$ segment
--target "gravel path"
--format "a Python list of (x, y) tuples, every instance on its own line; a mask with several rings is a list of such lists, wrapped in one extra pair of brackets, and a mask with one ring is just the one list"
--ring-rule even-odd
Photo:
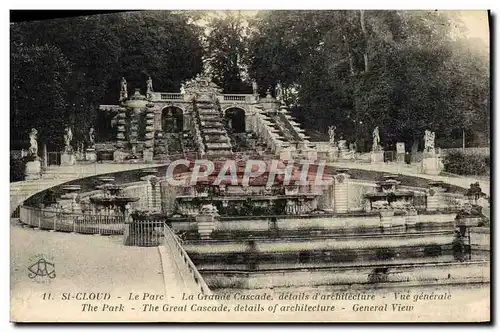
[[(128, 298), (130, 292), (140, 294), (147, 292), (157, 294), (165, 294), (165, 289), (158, 247), (144, 248), (123, 246), (121, 237), (112, 237), (72, 234), (31, 229), (16, 225), (11, 225), (11, 321), (43, 321), (49, 320), (64, 321), (75, 319), (82, 321), (90, 321), (95, 319), (114, 320), (110, 314), (101, 317), (102, 313), (81, 313), (81, 304), (88, 301), (62, 301), (62, 293), (93, 292), (108, 292), (111, 296), (109, 303), (124, 303), (117, 297)], [(36, 255), (41, 255), (55, 264), (56, 277), (48, 283), (34, 281), (28, 277), (28, 267), (39, 259)], [(42, 301), (42, 294), (49, 292), (56, 298), (52, 301)], [(115, 319), (121, 321), (124, 317), (118, 312)]]

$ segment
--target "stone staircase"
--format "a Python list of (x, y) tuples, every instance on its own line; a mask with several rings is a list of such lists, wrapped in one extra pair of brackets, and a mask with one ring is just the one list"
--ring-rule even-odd
[(208, 155), (213, 155), (226, 156), (232, 154), (232, 148), (229, 137), (224, 125), (222, 117), (215, 104), (210, 101), (197, 101), (195, 109), (196, 111), (196, 121), (198, 122), (198, 126), (203, 142), (205, 149), (205, 153)]

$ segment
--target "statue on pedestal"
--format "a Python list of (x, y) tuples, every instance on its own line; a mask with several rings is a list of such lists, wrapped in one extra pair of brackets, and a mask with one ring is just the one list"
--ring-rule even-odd
[(29, 153), (30, 156), (37, 157), (38, 155), (38, 150), (37, 135), (38, 133), (36, 129), (34, 128), (33, 127), (29, 135), (30, 144)]
[(73, 138), (73, 136), (72, 131), (70, 127), (66, 127), (65, 132), (67, 133), (64, 135), (65, 145), (65, 152), (72, 152), (73, 150), (71, 146), (71, 142)]
[(254, 80), (256, 79), (252, 80), (252, 83), (253, 95), (256, 95), (257, 97), (258, 93), (258, 86), (256, 81)]
[(90, 148), (94, 148), (95, 144), (95, 131), (93, 127), (91, 127), (89, 131), (89, 146)]
[(377, 125), (374, 130), (372, 136), (373, 136), (373, 140), (372, 151), (379, 151), (380, 149), (380, 139), (379, 132), (379, 128)]
[(275, 95), (277, 100), (280, 101), (283, 99), (283, 95), (282, 86), (279, 80), (278, 82), (275, 89)]
[(153, 83), (151, 77), (149, 77), (146, 83), (147, 83), (147, 95), (150, 95), (153, 91)]
[(424, 151), (427, 152), (435, 152), (435, 133), (430, 131), (431, 130), (427, 130), (425, 131), (424, 140)]
[(336, 126), (332, 126), (334, 125), (328, 127), (329, 141), (330, 144), (334, 145), (335, 143), (335, 134)]
[(128, 97), (127, 86), (127, 82), (123, 76), (120, 83), (120, 100), (123, 100), (127, 98)]

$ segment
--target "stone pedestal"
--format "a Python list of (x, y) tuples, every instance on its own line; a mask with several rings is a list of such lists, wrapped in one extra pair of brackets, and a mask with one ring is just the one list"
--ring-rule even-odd
[(409, 228), (410, 227), (415, 227), (418, 221), (418, 214), (416, 210), (412, 210), (408, 211), (405, 217), (405, 226)]
[(146, 162), (152, 162), (153, 160), (153, 151), (149, 150), (144, 150), (143, 153), (143, 161)]
[(75, 157), (74, 153), (70, 152), (63, 152), (61, 155), (61, 166), (70, 166), (75, 165), (76, 161), (76, 157)]
[(331, 161), (335, 161), (337, 160), (339, 156), (339, 152), (338, 147), (331, 147), (330, 151), (329, 152), (329, 160)]
[(198, 233), (200, 237), (202, 240), (211, 238), (211, 233), (215, 230), (217, 221), (217, 215), (209, 214), (198, 214), (195, 218), (197, 225)]
[(93, 148), (87, 148), (85, 154), (85, 160), (88, 161), (95, 162), (97, 161), (97, 157), (96, 150)]
[(334, 196), (334, 213), (347, 213), (349, 210), (348, 204), (349, 202), (348, 191), (349, 175), (343, 170), (337, 170), (338, 174), (335, 175)]
[(120, 162), (124, 161), (126, 156), (128, 154), (120, 150), (116, 150), (113, 154), (113, 157), (114, 161)]
[(40, 160), (33, 160), (35, 161), (30, 161), (26, 163), (25, 170), (25, 179), (28, 180), (32, 180), (39, 179), (41, 176), (41, 164)]
[(372, 151), (371, 154), (371, 163), (383, 163), (384, 161), (384, 151)]
[(427, 211), (435, 211), (441, 208), (443, 204), (442, 205), (443, 197), (442, 199), (442, 194), (446, 189), (442, 187), (443, 186), (439, 183), (431, 183), (430, 187), (427, 192), (426, 200), (427, 204)]
[(422, 171), (424, 174), (435, 175), (439, 175), (441, 171), (441, 165), (440, 158), (436, 156), (425, 156), (424, 154), (424, 157), (422, 161)]
[(380, 224), (383, 229), (389, 229), (392, 227), (393, 221), (394, 211), (390, 210), (383, 210), (381, 211), (380, 212)]

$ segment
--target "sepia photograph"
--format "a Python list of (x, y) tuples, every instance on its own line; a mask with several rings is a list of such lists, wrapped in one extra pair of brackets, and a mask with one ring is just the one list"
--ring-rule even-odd
[(490, 37), (492, 14), (487, 10), (183, 10), (61, 11), (10, 11), (10, 64), (10, 322), (15, 323), (40, 322), (115, 322), (362, 323), (491, 322), (490, 237), (491, 108)]

